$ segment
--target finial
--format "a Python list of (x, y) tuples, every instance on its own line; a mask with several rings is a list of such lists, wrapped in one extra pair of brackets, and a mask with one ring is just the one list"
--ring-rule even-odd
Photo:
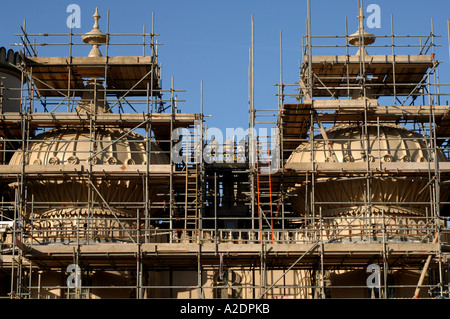
[[(360, 45), (360, 39), (363, 39), (363, 43), (361, 43), (361, 44), (368, 45), (372, 44), (375, 42), (376, 36), (364, 30), (364, 21), (363, 8), (359, 6), (359, 10), (357, 18), (359, 21), (358, 27), (358, 31), (357, 31), (348, 37), (348, 42), (353, 45), (357, 46), (361, 46)], [(360, 55), (362, 53), (361, 48), (365, 54), (366, 55), (368, 55), (363, 46), (358, 50), (356, 55)]]
[(93, 16), (93, 17), (95, 21), (93, 28), (90, 32), (84, 34), (82, 37), (83, 42), (88, 43), (86, 44), (91, 44), (93, 47), (88, 56), (91, 57), (101, 57), (102, 55), (98, 47), (101, 45), (106, 43), (108, 39), (107, 35), (100, 31), (98, 21), (101, 17), (98, 12), (98, 8), (97, 7)]
[(96, 10), (93, 16), (93, 17), (95, 21), (93, 28), (94, 29), (99, 29), (99, 26), (98, 21), (101, 17), (98, 12), (98, 7), (96, 7)]

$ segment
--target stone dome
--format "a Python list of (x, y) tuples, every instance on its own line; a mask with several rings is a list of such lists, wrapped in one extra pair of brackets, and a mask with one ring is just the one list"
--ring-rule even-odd
[[(434, 161), (432, 153), (427, 150), (429, 144), (424, 136), (398, 125), (382, 125), (368, 124), (369, 148), (369, 153), (365, 154), (365, 143), (362, 127), (357, 125), (335, 125), (326, 132), (331, 143), (338, 162), (423, 162)], [(427, 187), (429, 181), (427, 177), (415, 176), (409, 176), (396, 177), (379, 175), (371, 178), (371, 192), (372, 212), (415, 215), (426, 215), (426, 205), (418, 203), (430, 203), (430, 192), (421, 190)], [(322, 203), (316, 206), (316, 212), (320, 208), (324, 216), (333, 216), (358, 213), (365, 205), (366, 177), (356, 176), (319, 178), (314, 185), (314, 201)], [(326, 143), (320, 134), (314, 138), (313, 152), (311, 152), (311, 141), (301, 143), (288, 159), (286, 163), (310, 163), (313, 157), (315, 163), (333, 162), (333, 158)], [(290, 189), (290, 199), (294, 212), (303, 215), (307, 213), (305, 194), (306, 190), (304, 184), (297, 184), (297, 186)], [(436, 155), (437, 161), (448, 161), (440, 149)], [(442, 193), (442, 200), (448, 197), (448, 193)]]
[[(89, 128), (69, 128), (67, 129), (53, 129), (40, 134), (35, 137), (30, 141), (26, 158), (27, 164), (32, 165), (43, 165), (88, 164), (89, 159), (93, 161), (93, 164), (116, 165), (139, 165), (147, 163), (146, 142), (144, 137), (134, 132), (122, 129), (96, 129), (91, 136)], [(150, 164), (169, 164), (168, 154), (164, 154), (161, 150), (155, 143), (151, 142)], [(11, 159), (10, 165), (21, 165), (23, 160), (22, 151), (18, 150)], [(97, 153), (96, 156), (90, 159), (91, 155)]]
[[(422, 162), (433, 161), (431, 154), (428, 150), (429, 144), (424, 136), (399, 125), (390, 124), (385, 124), (378, 126), (375, 124), (367, 124), (369, 139), (369, 154), (365, 154), (366, 142), (363, 135), (362, 127), (354, 124), (342, 124), (336, 125), (327, 130), (327, 134), (328, 138), (332, 144), (333, 149), (339, 162), (362, 162), (368, 160), (372, 162), (380, 161), (383, 162)], [(315, 162), (332, 162), (333, 160), (326, 142), (321, 135), (315, 136), (313, 157)], [(287, 162), (311, 162), (312, 159), (311, 146), (309, 141), (299, 145), (289, 158)], [(447, 161), (445, 156), (440, 150), (437, 154), (438, 161)]]
[[(59, 179), (31, 179), (26, 181), (27, 193), (27, 217), (38, 218), (33, 220), (33, 227), (41, 230), (45, 240), (75, 238), (72, 230), (79, 228), (80, 223), (95, 231), (90, 233), (100, 238), (127, 239), (122, 226), (128, 229), (133, 227), (140, 203), (144, 202), (144, 187), (142, 179), (133, 179), (95, 178), (67, 177)], [(147, 143), (144, 137), (132, 131), (123, 129), (109, 129), (99, 128), (92, 132), (92, 142), (89, 128), (68, 128), (66, 129), (53, 129), (42, 133), (31, 139), (25, 158), (27, 165), (53, 165), (57, 166), (83, 164), (88, 165), (90, 160), (93, 165), (143, 165), (148, 161), (152, 164), (169, 164), (169, 157), (155, 143), (151, 142), (150, 160), (146, 153)], [(11, 158), (10, 165), (21, 165), (23, 161), (23, 150), (17, 150)], [(158, 195), (158, 186), (150, 185), (148, 189), (148, 200), (154, 200)], [(97, 153), (94, 160), (90, 159), (91, 151)], [(92, 191), (91, 182), (98, 192)], [(17, 187), (18, 183), (13, 183), (11, 187)], [(144, 213), (139, 209), (140, 214)], [(104, 203), (108, 203), (108, 208)]]

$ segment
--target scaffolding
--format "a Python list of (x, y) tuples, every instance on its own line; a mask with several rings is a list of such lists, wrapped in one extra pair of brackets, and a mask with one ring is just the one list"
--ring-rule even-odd
[[(361, 2), (358, 33), (349, 35), (337, 36), (312, 36), (309, 11), (298, 84), (283, 84), (282, 35), (280, 31), (280, 82), (277, 86), (278, 107), (260, 110), (254, 104), (254, 25), (252, 16), (249, 70), (249, 128), (247, 137), (219, 144), (207, 138), (202, 98), (199, 113), (182, 113), (172, 77), (170, 90), (162, 89), (162, 75), (153, 20), (151, 33), (109, 34), (109, 12), (103, 42), (81, 43), (82, 34), (51, 34), (29, 33), (22, 26), (20, 63), (12, 64), (20, 75), (20, 89), (0, 85), (0, 106), (6, 91), (20, 91), (19, 110), (0, 114), (2, 157), (0, 180), (4, 194), (1, 204), (1, 250), (2, 298), (202, 298), (348, 298), (449, 297), (448, 229), (446, 223), (450, 205), (447, 195), (450, 173), (448, 104), (444, 106), (435, 51), (437, 37), (432, 29), (429, 35), (376, 35), (376, 46), (362, 26)], [(399, 201), (371, 196), (378, 191), (397, 192), (401, 189), (418, 188), (419, 199)], [(37, 57), (36, 47), (67, 47), (68, 57)], [(358, 186), (357, 196), (340, 197), (341, 201), (323, 195), (332, 189)], [(118, 46), (142, 46), (142, 56), (110, 56)], [(74, 56), (94, 43), (104, 45), (105, 56)], [(375, 264), (380, 278), (376, 287), (367, 287), (368, 269)], [(406, 133), (396, 139), (383, 136), (385, 126)], [(426, 154), (418, 161), (390, 153), (393, 144), (397, 153)], [(382, 190), (384, 180), (394, 181), (397, 188)], [(398, 282), (398, 272), (405, 272), (412, 280)], [(66, 279), (73, 276), (79, 279), (73, 287)], [(72, 195), (62, 188), (73, 184)], [(344, 126), (348, 136), (336, 135)], [(312, 55), (312, 49), (331, 54)], [(351, 145), (351, 153), (341, 147)]]
[[(358, 19), (360, 23), (357, 33), (349, 34), (345, 20), (345, 36), (311, 36), (310, 15), (307, 21), (307, 35), (303, 37), (303, 54), (299, 72), (299, 82), (293, 85), (283, 83), (282, 36), (280, 31), (280, 82), (278, 86), (278, 109), (256, 109), (250, 101), (251, 125), (275, 125), (279, 131), (281, 169), (263, 180), (256, 173), (253, 183), (270, 183), (263, 191), (258, 187), (258, 207), (263, 206), (262, 215), (268, 216), (276, 202), (280, 202), (282, 215), (272, 219), (284, 230), (274, 234), (295, 234), (292, 238), (300, 238), (311, 245), (293, 262), (285, 265), (290, 267), (270, 285), (265, 285), (263, 295), (269, 294), (290, 270), (307, 265), (316, 275), (311, 294), (317, 298), (336, 297), (338, 290), (361, 289), (359, 294), (345, 296), (364, 296), (364, 284), (357, 287), (337, 278), (336, 271), (345, 269), (365, 271), (372, 264), (378, 265), (381, 275), (377, 289), (367, 293), (378, 298), (396, 298), (402, 288), (415, 290), (409, 296), (416, 298), (425, 290), (429, 296), (448, 297), (447, 248), (448, 194), (448, 168), (449, 106), (441, 103), (446, 95), (440, 89), (446, 86), (439, 83), (438, 61), (435, 52), (437, 35), (432, 31), (424, 35), (395, 35), (391, 16), (392, 35), (371, 35), (364, 30), (362, 8), (360, 2)], [(392, 179), (404, 191), (417, 183), (422, 187), (412, 201), (375, 197), (382, 189), (380, 179)], [(397, 127), (400, 125), (423, 136), (424, 143), (413, 150), (411, 145), (412, 135), (390, 138), (390, 145), (383, 142), (387, 134), (381, 129), (386, 126)], [(396, 161), (388, 151), (398, 143), (404, 143), (395, 151), (424, 151), (430, 156), (415, 162), (407, 155)], [(395, 273), (401, 269), (407, 269), (422, 273), (417, 283), (410, 285), (395, 283)], [(417, 203), (426, 215), (403, 217), (387, 212), (397, 206), (411, 210)], [(426, 259), (416, 247), (426, 243), (435, 246)], [(264, 240), (269, 243), (272, 224), (266, 223)], [(340, 243), (346, 252), (339, 253), (330, 248), (335, 243)], [(340, 192), (341, 203), (325, 193)], [(429, 193), (428, 200), (421, 201), (417, 198), (425, 192)], [(292, 196), (301, 198), (293, 210)], [(370, 253), (365, 249), (373, 245), (380, 245)], [(351, 193), (354, 187), (360, 188), (361, 194)], [(347, 206), (357, 207), (349, 215)], [(293, 103), (286, 102), (287, 97), (295, 99)], [(286, 93), (293, 88), (300, 92)], [(427, 285), (423, 282), (426, 275), (429, 280)], [(301, 190), (296, 192), (288, 191), (296, 188)], [(392, 188), (384, 191), (396, 193)], [(355, 159), (354, 153), (362, 154)], [(340, 129), (346, 134), (338, 135)], [(300, 210), (302, 214), (291, 214)], [(430, 267), (431, 258), (435, 265)]]

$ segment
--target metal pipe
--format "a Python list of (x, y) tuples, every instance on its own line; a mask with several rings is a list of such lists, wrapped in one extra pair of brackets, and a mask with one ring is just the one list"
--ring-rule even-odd
[(218, 230), (217, 211), (217, 174), (218, 173), (214, 172), (214, 226), (215, 234), (214, 238), (215, 244), (215, 252), (217, 256), (218, 250)]

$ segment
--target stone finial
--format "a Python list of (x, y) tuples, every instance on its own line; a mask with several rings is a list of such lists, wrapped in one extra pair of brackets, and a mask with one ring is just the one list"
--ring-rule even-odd
[(101, 17), (98, 12), (98, 8), (96, 8), (96, 10), (93, 16), (93, 17), (95, 21), (93, 28), (94, 29), (95, 29), (99, 30), (99, 26), (98, 21)]
[(95, 21), (93, 28), (90, 32), (84, 34), (82, 37), (83, 42), (87, 43), (92, 45), (92, 49), (90, 52), (88, 56), (91, 57), (101, 57), (102, 55), (99, 49), (99, 46), (106, 43), (108, 39), (107, 35), (100, 31), (98, 21), (101, 17), (98, 12), (98, 8), (97, 7), (93, 17)]
[[(348, 42), (353, 45), (358, 46), (360, 45), (360, 39), (363, 39), (363, 45), (369, 45), (374, 43), (376, 38), (375, 35), (372, 34), (364, 30), (364, 18), (363, 11), (362, 7), (360, 7), (358, 16), (359, 24), (358, 31), (349, 36), (348, 37)], [(365, 51), (364, 52), (367, 56), (367, 53), (363, 47), (358, 50), (357, 55), (361, 54), (361, 49)]]

